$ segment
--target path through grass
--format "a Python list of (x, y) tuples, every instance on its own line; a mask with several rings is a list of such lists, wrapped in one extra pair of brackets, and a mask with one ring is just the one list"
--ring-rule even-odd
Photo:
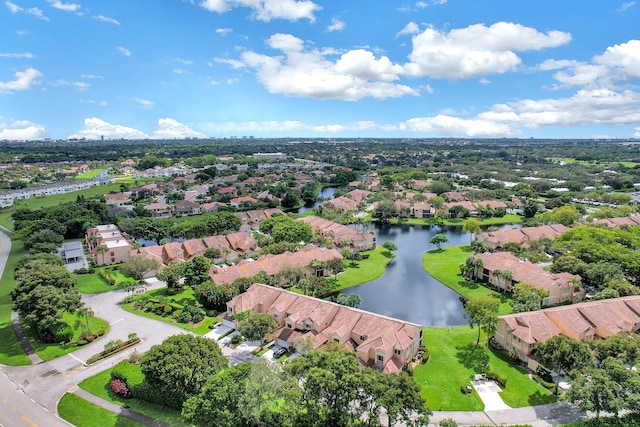
[(77, 427), (93, 427), (97, 426), (106, 427), (138, 427), (143, 425), (134, 421), (109, 411), (70, 393), (66, 393), (59, 402), (58, 407), (58, 414), (65, 420)]

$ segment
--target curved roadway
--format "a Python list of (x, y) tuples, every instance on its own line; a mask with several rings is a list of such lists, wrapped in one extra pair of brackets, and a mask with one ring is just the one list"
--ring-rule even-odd
[[(138, 352), (144, 352), (154, 345), (160, 343), (169, 336), (188, 332), (178, 327), (124, 311), (117, 304), (127, 295), (122, 289), (101, 294), (83, 295), (83, 301), (92, 308), (96, 316), (105, 320), (110, 324), (110, 331), (104, 338), (83, 347), (74, 352), (50, 361), (28, 366), (0, 366), (0, 425), (34, 427), (40, 426), (69, 427), (68, 423), (57, 416), (57, 405), (63, 394), (76, 390), (79, 382), (104, 370), (124, 359), (132, 352), (133, 348), (116, 356), (97, 363), (89, 367), (84, 367), (84, 362), (92, 355), (102, 350), (106, 342), (116, 339), (126, 340), (131, 331), (136, 333), (143, 341), (134, 347)], [(431, 425), (436, 426), (439, 421), (446, 418), (454, 418), (462, 425), (483, 425), (528, 424), (535, 426), (551, 426), (571, 422), (584, 417), (575, 407), (564, 402), (554, 404), (496, 411), (477, 412), (435, 412), (431, 418)], [(4, 269), (11, 246), (10, 239), (0, 231), (0, 277)], [(224, 353), (230, 356), (228, 348), (224, 348)]]

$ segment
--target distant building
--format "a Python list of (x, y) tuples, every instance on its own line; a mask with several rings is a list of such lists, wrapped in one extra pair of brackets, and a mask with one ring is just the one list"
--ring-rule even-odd
[(116, 264), (126, 262), (130, 258), (129, 254), (133, 246), (121, 232), (117, 226), (113, 224), (107, 225), (100, 225), (90, 228), (86, 231), (85, 240), (87, 247), (94, 264), (99, 266)]
[(251, 156), (256, 159), (261, 159), (275, 161), (282, 161), (286, 160), (286, 153), (277, 152), (275, 153), (255, 153)]

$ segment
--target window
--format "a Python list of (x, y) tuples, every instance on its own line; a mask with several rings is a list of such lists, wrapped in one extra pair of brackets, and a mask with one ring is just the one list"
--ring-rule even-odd
[(401, 350), (397, 349), (394, 349), (394, 354), (399, 355), (401, 354)]
[(384, 362), (384, 356), (382, 355), (378, 355), (377, 358), (377, 362), (380, 363), (380, 364)]
[(360, 336), (360, 340), (363, 341), (366, 339), (366, 336)]
[(334, 343), (338, 343), (341, 341), (337, 338), (334, 338)]
[(114, 251), (111, 251), (110, 254), (112, 256), (116, 255), (115, 254)]
[(287, 323), (287, 328), (291, 328), (290, 329), (292, 328), (292, 324), (291, 323)]

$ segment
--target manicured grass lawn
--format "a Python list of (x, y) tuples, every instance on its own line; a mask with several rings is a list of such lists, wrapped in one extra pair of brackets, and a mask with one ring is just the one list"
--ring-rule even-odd
[[(414, 379), (421, 388), (421, 394), (427, 401), (427, 406), (433, 410), (481, 410), (485, 407), (474, 389), (471, 394), (463, 394), (460, 390), (461, 386), (470, 384), (474, 374), (482, 373), (482, 365), (485, 359), (484, 333), (481, 339), (481, 345), (476, 346), (477, 330), (466, 326), (450, 328), (424, 328), (423, 343), (431, 353), (428, 363), (416, 366), (414, 370)], [(506, 404), (512, 407), (519, 407), (549, 403), (557, 400), (548, 391), (529, 378), (526, 371), (511, 364), (503, 354), (489, 350), (489, 370), (498, 373), (507, 378), (507, 385), (500, 394)]]
[[(332, 289), (336, 291), (371, 281), (380, 277), (384, 274), (386, 266), (391, 262), (393, 258), (389, 258), (383, 255), (387, 250), (378, 245), (374, 250), (363, 252), (363, 254), (368, 254), (369, 258), (357, 262), (358, 267), (351, 267), (347, 266), (344, 273), (337, 275), (337, 285)], [(349, 261), (344, 261), (348, 265)]]
[(10, 291), (15, 287), (14, 272), (17, 264), (22, 257), (23, 251), (23, 241), (13, 240), (11, 249), (4, 272), (0, 281), (0, 364), (9, 365), (29, 365), (31, 362), (24, 352), (16, 336), (11, 323), (11, 302)]
[[(391, 220), (391, 224), (423, 225), (439, 225), (458, 226), (462, 226), (467, 219), (448, 219), (441, 222), (437, 219), (409, 218), (403, 218), (402, 220), (394, 219)], [(507, 214), (502, 217), (496, 217), (480, 219), (481, 226), (501, 225), (505, 224), (518, 223), (522, 222), (522, 217), (516, 214)]]
[(58, 407), (59, 415), (64, 419), (77, 427), (92, 427), (96, 426), (111, 427), (137, 427), (143, 425), (134, 421), (106, 410), (71, 393), (66, 393), (59, 402)]
[[(125, 310), (131, 313), (175, 325), (191, 332), (201, 335), (203, 335), (211, 331), (209, 325), (220, 322), (220, 318), (216, 317), (207, 317), (201, 322), (195, 326), (185, 323), (180, 323), (174, 322), (170, 316), (165, 317), (149, 312), (138, 310), (132, 308), (132, 303), (124, 303), (120, 305)], [(175, 295), (171, 296), (178, 304), (184, 306), (197, 304), (193, 289), (189, 287), (185, 287), (182, 291)], [(146, 292), (144, 295), (150, 296), (163, 297), (167, 296), (167, 287)]]
[(89, 274), (74, 274), (77, 282), (76, 288), (80, 293), (89, 294), (94, 294), (106, 292), (116, 289), (116, 287), (107, 285), (103, 280), (99, 277), (97, 272)]
[(501, 301), (499, 315), (511, 314), (512, 310), (510, 303), (512, 297), (497, 292), (479, 284), (466, 282), (462, 277), (460, 273), (459, 264), (464, 263), (467, 257), (474, 254), (467, 245), (446, 247), (442, 251), (434, 250), (427, 252), (423, 258), (423, 268), (436, 279), (467, 299), (477, 296), (491, 295), (497, 298)]
[[(35, 330), (23, 323), (22, 325), (26, 335), (36, 352), (43, 360), (48, 361), (61, 356), (72, 352), (81, 348), (73, 345), (66, 344), (63, 346), (58, 343), (46, 344), (41, 342)], [(85, 316), (64, 312), (62, 320), (74, 329), (74, 335), (72, 341), (75, 341), (79, 339), (86, 324)], [(109, 324), (105, 321), (90, 315), (89, 320), (89, 326), (92, 332), (104, 330), (106, 334), (109, 330)], [(74, 328), (77, 322), (79, 322), (78, 327)]]
[(137, 399), (126, 399), (115, 395), (111, 390), (109, 384), (111, 377), (111, 368), (85, 380), (80, 383), (79, 387), (101, 398), (121, 406), (129, 406), (131, 410), (176, 427), (187, 427), (192, 426), (181, 415), (180, 410), (154, 404)]
[(95, 178), (97, 175), (107, 170), (109, 168), (107, 167), (100, 167), (102, 168), (91, 169), (86, 172), (75, 177), (74, 176), (74, 180), (86, 180)]

